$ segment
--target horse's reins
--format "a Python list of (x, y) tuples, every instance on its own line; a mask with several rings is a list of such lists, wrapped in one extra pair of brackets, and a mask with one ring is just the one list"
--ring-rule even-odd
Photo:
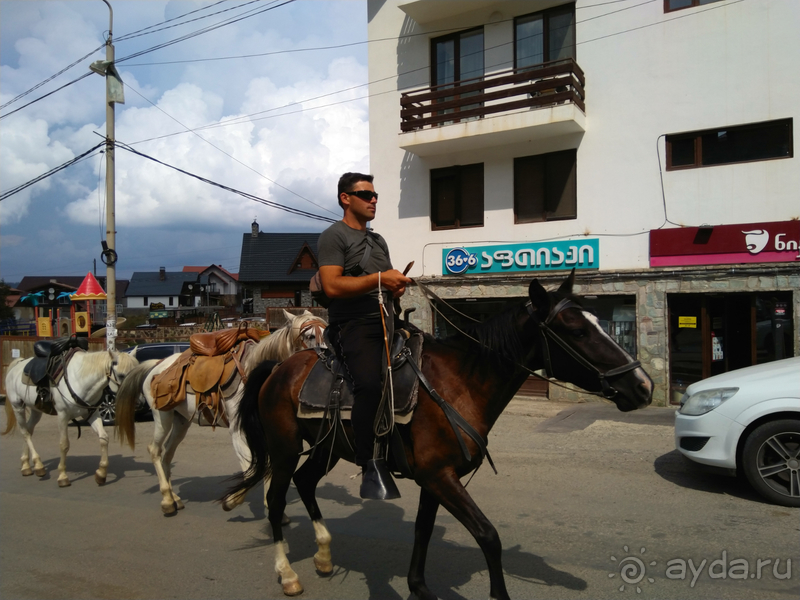
[(637, 360), (603, 372), (576, 351), (551, 329), (550, 324), (560, 312), (568, 308), (582, 309), (579, 305), (568, 298), (564, 298), (554, 306), (545, 320), (540, 320), (530, 300), (526, 302), (525, 306), (530, 316), (537, 324), (542, 334), (542, 349), (545, 366), (545, 371), (550, 378), (555, 377), (551, 359), (548, 338), (556, 343), (583, 367), (590, 371), (594, 371), (600, 380), (603, 398), (611, 399), (619, 393), (608, 383), (607, 378), (623, 374), (641, 367), (641, 363)]
[[(74, 353), (74, 352), (68, 355), (64, 362), (64, 380), (68, 390), (74, 401), (83, 408), (89, 409), (90, 413), (98, 409), (98, 405), (92, 405), (83, 400), (74, 390), (69, 382), (68, 369), (68, 363)], [(108, 383), (113, 377), (113, 381), (119, 385), (114, 368), (117, 363), (116, 358), (112, 357), (112, 362), (110, 367), (106, 374), (107, 385), (104, 387), (109, 387)]]
[[(618, 393), (608, 382), (607, 378), (623, 374), (640, 367), (641, 363), (637, 360), (603, 372), (573, 349), (556, 333), (549, 326), (561, 311), (567, 308), (582, 309), (578, 304), (565, 297), (553, 307), (545, 320), (541, 321), (533, 308), (532, 302), (529, 300), (524, 304), (529, 315), (538, 325), (542, 335), (541, 347), (545, 365), (546, 378), (518, 362), (516, 366), (539, 378), (561, 387), (568, 388), (551, 379), (555, 377), (552, 365), (547, 337), (554, 341), (582, 366), (595, 373), (599, 378), (602, 390), (601, 394), (604, 398), (611, 399)], [(460, 333), (476, 343), (494, 351), (494, 349), (482, 343), (459, 328), (442, 313), (431, 300), (432, 298), (445, 305), (457, 313), (477, 323), (476, 319), (457, 310), (423, 284), (415, 280), (413, 281), (417, 285), (432, 308)]]

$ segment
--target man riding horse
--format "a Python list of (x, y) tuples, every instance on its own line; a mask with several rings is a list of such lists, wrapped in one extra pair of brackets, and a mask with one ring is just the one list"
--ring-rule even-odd
[[(382, 358), (385, 353), (384, 336), (391, 340), (394, 321), (392, 300), (400, 297), (411, 280), (392, 266), (385, 239), (367, 228), (367, 223), (375, 218), (378, 196), (373, 187), (373, 176), (359, 173), (344, 173), (338, 183), (338, 201), (344, 212), (342, 220), (335, 223), (321, 234), (318, 244), (321, 282), (325, 293), (331, 300), (328, 309), (330, 323), (328, 333), (334, 349), (344, 365), (353, 383), (354, 403), (351, 417), (355, 438), (356, 464), (362, 467), (361, 498), (384, 499), (400, 496), (383, 459), (375, 449), (374, 423), (382, 395)], [(388, 301), (381, 302), (380, 293)], [(380, 314), (384, 306), (387, 313)]]

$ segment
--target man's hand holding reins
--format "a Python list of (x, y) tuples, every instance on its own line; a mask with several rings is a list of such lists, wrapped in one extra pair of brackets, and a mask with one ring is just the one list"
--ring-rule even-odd
[[(351, 298), (365, 294), (378, 287), (378, 273), (356, 277), (342, 275), (344, 270), (341, 266), (321, 266), (320, 275), (325, 293), (331, 298)], [(380, 274), (380, 286), (390, 292), (394, 298), (399, 298), (405, 291), (406, 285), (413, 281), (394, 268)]]

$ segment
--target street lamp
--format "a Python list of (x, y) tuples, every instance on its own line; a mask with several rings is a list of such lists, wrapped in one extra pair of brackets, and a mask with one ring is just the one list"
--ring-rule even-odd
[(94, 61), (90, 66), (90, 70), (106, 78), (106, 175), (107, 223), (106, 240), (102, 242), (103, 248), (102, 258), (107, 267), (106, 283), (107, 305), (106, 337), (108, 350), (115, 351), (116, 325), (116, 272), (115, 265), (117, 258), (115, 247), (115, 109), (115, 103), (124, 104), (124, 90), (122, 81), (114, 65), (113, 28), (113, 10), (108, 0), (102, 0), (109, 7), (109, 29), (106, 44), (106, 61)]

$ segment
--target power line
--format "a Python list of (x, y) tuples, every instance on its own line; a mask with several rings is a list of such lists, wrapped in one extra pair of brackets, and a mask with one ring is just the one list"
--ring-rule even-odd
[(105, 145), (105, 140), (87, 151), (76, 157), (27, 182), (0, 194), (0, 201), (4, 200), (40, 181), (41, 181), (62, 170), (76, 163), (85, 158), (99, 148)]
[(83, 75), (75, 79), (68, 83), (63, 85), (48, 93), (35, 99), (28, 103), (23, 105), (12, 111), (0, 116), (0, 120), (1, 120), (31, 105), (52, 95), (61, 90), (74, 84), (91, 75), (92, 75), (92, 72), (88, 72)]
[(237, 159), (232, 155), (201, 136), (195, 131), (185, 125), (143, 96), (136, 90), (129, 86), (125, 86), (132, 90), (141, 97), (164, 114), (186, 129), (187, 132), (191, 132), (203, 141), (241, 165), (284, 190), (311, 204), (328, 212), (332, 212), (324, 207), (319, 205), (273, 180)]
[(243, 16), (238, 16), (219, 23), (196, 31), (152, 47), (115, 60), (117, 64), (137, 57), (175, 44), (198, 36), (252, 17), (284, 6), (291, 3), (295, 2), (295, 0), (286, 0), (279, 4), (270, 6)]
[(116, 146), (137, 155), (174, 170), (208, 184), (239, 195), (245, 198), (288, 213), (330, 223), (335, 223), (337, 219), (330, 218), (287, 206), (268, 200), (259, 197), (208, 179), (164, 162), (146, 154), (138, 151), (123, 143), (117, 142)]
[(2, 105), (0, 105), (0, 109), (5, 108), (20, 99), (36, 90), (78, 64), (89, 57), (96, 52), (103, 48), (103, 44), (90, 52), (46, 79)]
[[(225, 2), (227, 0), (220, 0), (209, 6), (202, 7), (198, 9), (194, 10), (161, 22), (117, 37), (116, 41), (123, 41), (144, 35), (161, 31), (166, 28), (152, 30), (160, 26), (182, 18), (214, 7)], [(229, 11), (254, 2), (258, 0), (252, 0), (241, 5), (213, 13), (184, 22), (169, 26), (174, 27), (219, 14), (223, 12)]]
[[(271, 6), (253, 13), (249, 15), (245, 14), (228, 20), (191, 33), (176, 39), (122, 58), (115, 61), (118, 63), (128, 59), (134, 57), (160, 49), (214, 30), (223, 26), (231, 24), (262, 13), (295, 1), (296, 0), (286, 0), (284, 3), (277, 6)], [(42, 86), (81, 62), (105, 46), (105, 43), (55, 74), (39, 83), (1, 106), (0, 109), (4, 108), (8, 106)], [(0, 117), (2, 119), (55, 93), (89, 76), (92, 73), (87, 73), (80, 77)], [(251, 0), (250, 2), (219, 12), (224, 12), (259, 1), (260, 0)], [(125, 35), (122, 40), (128, 39)], [(273, 0), (273, 4), (279, 0)], [(132, 37), (132, 33), (127, 35)]]

